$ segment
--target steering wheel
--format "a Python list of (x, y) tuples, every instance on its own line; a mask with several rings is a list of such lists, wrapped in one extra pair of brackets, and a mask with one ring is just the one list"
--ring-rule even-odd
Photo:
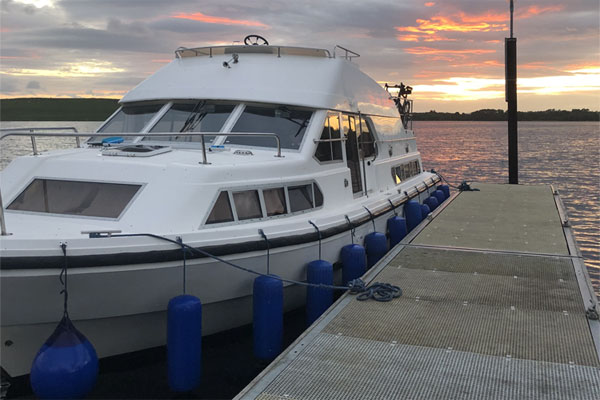
[(268, 41), (266, 39), (261, 36), (252, 34), (253, 35), (249, 35), (244, 38), (244, 44), (247, 45), (269, 45)]

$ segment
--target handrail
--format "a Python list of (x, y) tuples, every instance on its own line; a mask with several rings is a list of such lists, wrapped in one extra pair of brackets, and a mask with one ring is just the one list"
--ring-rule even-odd
[(390, 143), (404, 141), (412, 140), (416, 140), (416, 137), (407, 137), (405, 138), (397, 138), (393, 139), (377, 140), (374, 142), (378, 143)]
[[(74, 127), (41, 127), (19, 128), (6, 128), (0, 129), (0, 132), (26, 132), (33, 133), (37, 130), (53, 131), (58, 130), (70, 130), (78, 134), (78, 130)], [(34, 135), (22, 135), (25, 136), (30, 136), (32, 143), (32, 147), (34, 155), (39, 155), (37, 148), (37, 144)], [(80, 140), (80, 136), (76, 136), (76, 144), (79, 149), (81, 146)]]
[[(113, 136), (124, 137), (153, 137), (176, 136), (200, 136), (203, 153), (203, 159), (202, 164), (208, 164), (206, 157), (204, 136), (243, 136), (272, 137), (275, 139), (277, 146), (277, 152), (276, 157), (281, 157), (281, 150), (280, 139), (278, 135), (274, 133), (237, 132), (235, 133), (208, 132), (165, 132), (139, 133), (114, 133)], [(98, 137), (109, 136), (105, 133), (100, 132), (92, 133), (86, 133), (80, 132), (76, 135), (71, 133), (25, 132), (21, 132), (20, 129), (0, 129), (0, 140), (10, 136), (24, 136), (47, 137), (70, 137), (91, 136)]]
[[(273, 54), (279, 57), (288, 53), (292, 53), (296, 55), (315, 56), (316, 53), (319, 56), (324, 56), (328, 58), (332, 58), (331, 52), (327, 49), (311, 48), (307, 48), (295, 46), (282, 46), (268, 45), (264, 46), (242, 45), (234, 45), (205, 46), (193, 48), (179, 47), (174, 51), (176, 59), (181, 59), (184, 57), (189, 57), (184, 55), (185, 52), (193, 53), (195, 57), (202, 56), (207, 56), (211, 58), (216, 55), (225, 55), (225, 50), (234, 49), (238, 54), (251, 53)], [(360, 56), (355, 53), (350, 51), (355, 56)]]
[(333, 57), (334, 59), (336, 56), (336, 51), (335, 53), (336, 48), (338, 48), (345, 51), (344, 58), (351, 61), (353, 57), (354, 57), (358, 58), (361, 55), (353, 51), (343, 47), (339, 45), (334, 46)]
[[(99, 134), (99, 132), (87, 134), (87, 133), (78, 132), (73, 126), (69, 128), (30, 128), (0, 129), (0, 140), (10, 136), (28, 136), (32, 138), (32, 144), (34, 155), (38, 155), (34, 137), (75, 137), (77, 140), (77, 146), (80, 147), (79, 136), (107, 136), (104, 134)], [(201, 163), (205, 165), (209, 164), (206, 157), (205, 136), (244, 136), (273, 137), (277, 145), (277, 153), (275, 157), (282, 157), (281, 152), (280, 137), (274, 133), (265, 133), (243, 132), (232, 133), (210, 132), (187, 132), (141, 133), (119, 133), (114, 135), (121, 137), (144, 137), (185, 136), (201, 136), (202, 157), (203, 159)], [(6, 230), (4, 212), (4, 208), (0, 192), (0, 236), (10, 235)], [(46, 132), (32, 132), (36, 129), (51, 130), (60, 130), (73, 129), (75, 133), (58, 132), (54, 133)], [(123, 144), (127, 146), (132, 144)]]

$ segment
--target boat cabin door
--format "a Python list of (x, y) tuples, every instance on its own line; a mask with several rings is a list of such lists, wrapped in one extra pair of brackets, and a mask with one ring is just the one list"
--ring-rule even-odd
[(346, 139), (345, 146), (347, 161), (347, 165), (350, 170), (352, 186), (352, 190), (355, 195), (363, 191), (359, 153), (357, 135), (357, 116), (349, 115), (343, 114), (343, 131)]

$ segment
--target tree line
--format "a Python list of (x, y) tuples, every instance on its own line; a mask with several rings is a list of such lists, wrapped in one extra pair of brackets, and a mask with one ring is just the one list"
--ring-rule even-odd
[[(464, 113), (436, 112), (434, 109), (428, 112), (416, 113), (413, 114), (413, 119), (417, 121), (507, 121), (507, 111), (500, 109), (483, 109), (469, 113)], [(543, 111), (518, 111), (518, 121), (600, 121), (600, 112), (584, 108), (582, 109), (562, 110), (550, 109)]]
[[(112, 99), (91, 98), (86, 99), (26, 98), (0, 99), (0, 121), (103, 121), (119, 107), (118, 100)], [(484, 109), (468, 113), (437, 112), (433, 110), (428, 112), (414, 113), (413, 118), (417, 121), (507, 121), (507, 114), (505, 110), (497, 109)], [(523, 121), (600, 121), (600, 112), (583, 109), (562, 110), (550, 109), (543, 111), (536, 111), (518, 112), (518, 120)]]

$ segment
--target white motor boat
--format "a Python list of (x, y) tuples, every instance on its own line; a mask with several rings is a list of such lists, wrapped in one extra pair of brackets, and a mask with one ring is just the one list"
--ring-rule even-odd
[[(182, 249), (175, 244), (145, 235), (118, 238), (115, 233), (157, 235), (181, 242), (260, 273), (267, 273), (266, 248), (270, 248), (269, 272), (287, 279), (306, 280), (305, 265), (319, 257), (317, 226), (322, 239), (322, 259), (337, 263), (342, 246), (350, 243), (353, 228), (357, 244), (374, 228), (385, 233), (387, 219), (409, 199), (425, 200), (435, 189), (440, 177), (423, 169), (412, 128), (406, 86), (396, 98), (360, 70), (353, 60), (358, 54), (337, 46), (333, 52), (322, 49), (276, 46), (261, 44), (176, 49), (174, 60), (122, 97), (119, 109), (92, 134), (70, 133), (91, 138), (75, 148), (38, 153), (17, 158), (1, 172), (2, 217), (1, 256), (1, 367), (7, 375), (17, 376), (29, 373), (33, 357), (62, 317), (63, 307), (59, 277), (65, 261), (61, 245), (66, 244), (69, 280), (69, 316), (80, 331), (93, 343), (100, 358), (166, 344), (166, 309), (169, 299), (182, 293)], [(253, 275), (212, 259), (187, 254), (187, 292), (200, 298), (203, 304), (203, 334), (212, 334), (251, 322)], [(302, 306), (306, 289), (298, 285), (285, 284), (285, 309)], [(38, 135), (68, 135), (53, 132)]]

